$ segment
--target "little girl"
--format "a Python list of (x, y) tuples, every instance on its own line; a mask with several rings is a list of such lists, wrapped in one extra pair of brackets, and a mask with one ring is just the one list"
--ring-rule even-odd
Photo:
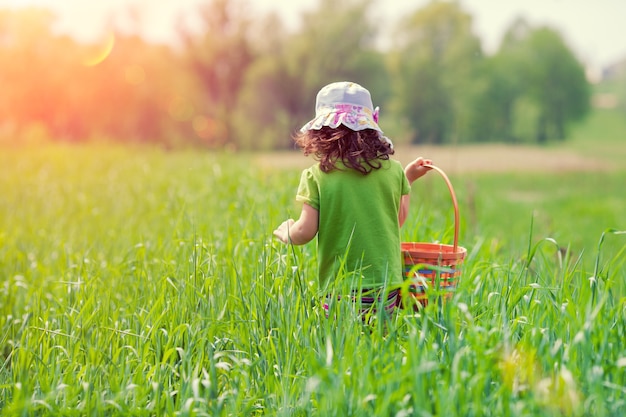
[[(428, 171), (431, 162), (420, 157), (408, 164), (404, 170), (398, 161), (389, 158), (394, 152), (391, 141), (383, 135), (378, 123), (378, 107), (374, 110), (369, 91), (356, 83), (348, 82), (336, 82), (323, 87), (316, 96), (316, 117), (301, 128), (295, 140), (306, 156), (313, 153), (318, 163), (302, 172), (296, 199), (304, 204), (298, 221), (287, 219), (273, 233), (281, 242), (301, 245), (310, 242), (317, 234), (320, 287), (329, 292), (331, 288), (342, 288), (347, 283), (355, 301), (360, 301), (360, 312), (369, 311), (382, 304), (386, 312), (393, 312), (399, 301), (399, 287), (403, 282), (400, 229), (408, 214), (410, 185)], [(325, 303), (327, 314), (329, 306)]]

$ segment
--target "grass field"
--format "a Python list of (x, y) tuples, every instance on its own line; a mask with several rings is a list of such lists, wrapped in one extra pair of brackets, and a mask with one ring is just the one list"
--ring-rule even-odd
[[(461, 282), (452, 300), (440, 306), (432, 289), (428, 307), (420, 311), (401, 310), (392, 323), (365, 328), (346, 306), (337, 306), (337, 319), (326, 320), (318, 302), (320, 295), (315, 282), (315, 245), (291, 248), (272, 240), (271, 231), (282, 219), (300, 212), (293, 199), (299, 176), (298, 168), (260, 165), (253, 156), (98, 146), (73, 147), (60, 145), (30, 149), (17, 147), (0, 151), (0, 409), (3, 416), (53, 415), (216, 416), (622, 416), (626, 414), (626, 234), (624, 187), (626, 167), (600, 171), (562, 172), (454, 172), (449, 175), (456, 189), (461, 211), (461, 243), (468, 251)], [(450, 241), (453, 229), (450, 197), (440, 179), (433, 174), (413, 185), (413, 208), (402, 233), (406, 241)], [(600, 159), (609, 140), (623, 152), (618, 139), (604, 138), (596, 143)], [(580, 135), (567, 148), (586, 153), (589, 149)], [(599, 130), (585, 126), (588, 136)]]

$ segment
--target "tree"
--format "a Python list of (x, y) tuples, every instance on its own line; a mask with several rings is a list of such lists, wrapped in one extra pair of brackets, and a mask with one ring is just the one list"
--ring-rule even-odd
[[(184, 129), (173, 116), (172, 104), (177, 96), (185, 95), (191, 89), (186, 84), (186, 74), (182, 71), (181, 59), (167, 46), (148, 43), (138, 36), (115, 33), (115, 45), (108, 57), (97, 65), (90, 67), (82, 67), (78, 73), (78, 84), (80, 88), (79, 102), (83, 105), (82, 117), (88, 124), (92, 134), (118, 140), (150, 143), (171, 144), (179, 131)], [(190, 137), (189, 142), (195, 142)]]
[(527, 37), (531, 30), (527, 22), (520, 18), (513, 22), (505, 34), (501, 45), (496, 54), (485, 59), (481, 65), (479, 81), (479, 90), (472, 105), (472, 121), (469, 133), (469, 141), (497, 141), (514, 142), (518, 140), (515, 130), (516, 108), (525, 91), (525, 87), (521, 76), (525, 62), (523, 42)]
[(204, 95), (202, 110), (205, 123), (213, 126), (210, 133), (213, 145), (236, 144), (237, 140), (234, 131), (233, 115), (236, 109), (237, 99), (243, 86), (244, 80), (248, 70), (255, 58), (250, 43), (248, 29), (250, 21), (245, 15), (243, 2), (224, 0), (213, 0), (200, 8), (198, 16), (204, 27), (198, 36), (180, 25), (179, 32), (184, 43), (190, 69), (198, 81)]
[(314, 100), (318, 90), (329, 82), (345, 80), (358, 82), (369, 88), (375, 101), (379, 103), (388, 95), (384, 59), (381, 53), (375, 50), (376, 27), (367, 19), (372, 0), (351, 0), (338, 3), (332, 0), (322, 0), (317, 8), (303, 15), (302, 24), (297, 33), (288, 33), (272, 16), (266, 23), (262, 42), (255, 43), (258, 58), (247, 75), (245, 88), (242, 92), (239, 102), (240, 135), (251, 145), (285, 148), (293, 147), (292, 134), (310, 119), (314, 113)]
[(451, 140), (453, 136), (465, 128), (468, 118), (464, 112), (471, 99), (469, 85), (474, 77), (477, 66), (483, 57), (479, 40), (471, 32), (471, 16), (460, 9), (456, 3), (434, 1), (404, 20), (396, 36), (398, 44), (391, 56), (390, 69), (394, 90), (395, 108), (406, 119), (413, 130), (412, 141), (440, 144)]
[(548, 28), (532, 28), (524, 19), (517, 19), (508, 29), (503, 38), (502, 44), (495, 55), (485, 60), (481, 72), (481, 90), (473, 104), (474, 114), (471, 136), (473, 140), (485, 140), (515, 142), (520, 141), (545, 143), (549, 138), (560, 139), (565, 138), (568, 124), (583, 117), (589, 109), (589, 89), (585, 76), (584, 69), (564, 43), (558, 33)]
[(51, 29), (55, 18), (45, 10), (27, 9), (0, 13), (0, 81), (3, 91), (0, 95), (1, 129), (13, 138), (25, 138), (35, 132), (43, 139), (74, 141), (85, 141), (95, 138), (111, 140), (163, 143), (171, 137), (177, 137), (181, 128), (172, 116), (171, 105), (174, 97), (189, 89), (185, 82), (188, 78), (181, 70), (180, 60), (169, 47), (151, 44), (134, 35), (124, 35), (111, 30), (107, 35), (103, 45), (79, 43), (67, 36), (55, 35)]
[(526, 42), (527, 59), (525, 69), (525, 79), (529, 98), (537, 106), (538, 112), (536, 123), (536, 140), (540, 143), (545, 143), (548, 138), (562, 139), (566, 138), (566, 129), (569, 124), (582, 118), (588, 113), (590, 106), (590, 88), (586, 79), (584, 67), (565, 44), (559, 34), (554, 30), (544, 27), (532, 31)]

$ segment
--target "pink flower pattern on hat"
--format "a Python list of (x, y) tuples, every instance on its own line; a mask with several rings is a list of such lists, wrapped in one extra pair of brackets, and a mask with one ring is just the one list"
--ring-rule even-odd
[(349, 124), (359, 124), (359, 116), (364, 110), (362, 106), (358, 106), (347, 104), (336, 104), (335, 107), (335, 119), (334, 123), (338, 123), (343, 115), (345, 121)]

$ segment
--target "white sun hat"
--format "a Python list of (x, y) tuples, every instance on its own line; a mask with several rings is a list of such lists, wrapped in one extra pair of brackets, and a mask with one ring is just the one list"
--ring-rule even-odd
[(320, 130), (323, 126), (334, 128), (343, 125), (355, 131), (370, 129), (383, 133), (378, 124), (378, 115), (379, 111), (378, 106), (374, 109), (369, 91), (357, 83), (345, 82), (335, 82), (327, 85), (318, 92), (316, 99), (316, 113), (315, 118), (310, 121), (301, 128), (302, 132), (313, 130)]

